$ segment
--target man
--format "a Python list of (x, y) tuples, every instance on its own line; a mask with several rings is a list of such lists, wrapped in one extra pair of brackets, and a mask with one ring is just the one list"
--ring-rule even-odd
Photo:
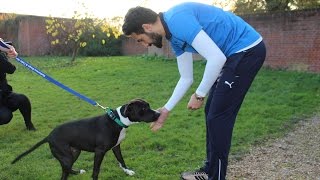
[(207, 95), (207, 100), (205, 110), (207, 141), (206, 145), (207, 149), (207, 153), (206, 162), (203, 168), (195, 172), (182, 174), (182, 179), (225, 179), (227, 170), (228, 156), (231, 144), (232, 133), (236, 117), (242, 102), (254, 78), (261, 67), (265, 59), (266, 53), (265, 47), (260, 34), (238, 16), (213, 6), (197, 3), (189, 2), (177, 5), (165, 12), (158, 14), (150, 9), (139, 7), (131, 8), (126, 14), (122, 28), (125, 35), (134, 39), (138, 42), (147, 47), (153, 45), (159, 48), (162, 48), (162, 37), (164, 37), (170, 42), (176, 56), (180, 78), (171, 96), (166, 104), (160, 109), (161, 115), (157, 121), (151, 125), (152, 130), (156, 131), (161, 128), (168, 117), (170, 112), (181, 99), (187, 91), (193, 82), (192, 53), (198, 53), (204, 57), (207, 61), (202, 80), (194, 94), (193, 92), (187, 107), (192, 110), (200, 109)]
[(9, 62), (7, 56), (11, 58), (17, 57), (18, 53), (16, 52), (14, 47), (10, 45), (8, 45), (9, 49), (0, 46), (0, 50), (4, 52), (0, 52), (0, 125), (8, 124), (11, 120), (13, 116), (12, 112), (17, 111), (15, 110), (19, 109), (24, 119), (27, 130), (35, 130), (35, 128), (32, 122), (31, 121), (31, 105), (29, 100), (25, 95), (12, 92), (12, 87), (7, 83), (6, 74), (13, 74), (16, 69), (14, 65)]

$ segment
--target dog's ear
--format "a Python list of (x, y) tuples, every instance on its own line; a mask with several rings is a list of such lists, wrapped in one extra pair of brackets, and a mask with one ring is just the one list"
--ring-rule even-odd
[(146, 101), (141, 98), (136, 98), (132, 100), (128, 103), (131, 104), (129, 103), (140, 102), (144, 102)]
[(124, 107), (124, 116), (128, 117), (132, 111), (132, 107), (130, 106), (130, 102), (128, 105), (127, 103)]

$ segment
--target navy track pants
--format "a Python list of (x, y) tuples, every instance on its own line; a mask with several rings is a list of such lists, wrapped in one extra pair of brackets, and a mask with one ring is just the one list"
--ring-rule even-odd
[(228, 57), (219, 77), (209, 92), (205, 108), (207, 143), (206, 142), (207, 152), (207, 157), (205, 166), (205, 170), (209, 175), (209, 180), (224, 180), (226, 176), (228, 161), (228, 157), (231, 144), (232, 134), (236, 118), (237, 115), (244, 98), (256, 75), (264, 62), (266, 54), (266, 49), (263, 41), (257, 45), (247, 50), (232, 55)]
[[(25, 123), (27, 127), (32, 125), (31, 120), (31, 104), (28, 98), (24, 95), (11, 92), (8, 96), (4, 98), (4, 99), (0, 97), (0, 125), (8, 124), (12, 119), (13, 117), (12, 111), (13, 112), (19, 109), (24, 119)], [(1, 97), (1, 93), (0, 95)]]

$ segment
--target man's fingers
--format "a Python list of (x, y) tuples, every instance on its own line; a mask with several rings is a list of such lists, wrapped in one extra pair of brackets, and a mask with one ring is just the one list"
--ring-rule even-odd
[(163, 125), (162, 123), (157, 122), (153, 122), (150, 126), (151, 130), (154, 131), (154, 132), (159, 130)]

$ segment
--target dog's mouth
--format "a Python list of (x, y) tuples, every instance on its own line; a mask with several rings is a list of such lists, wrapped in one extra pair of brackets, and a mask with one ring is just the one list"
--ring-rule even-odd
[(161, 113), (160, 112), (156, 110), (155, 113), (155, 121), (160, 117)]
[(149, 117), (151, 118), (146, 118), (148, 119), (143, 122), (149, 122), (147, 123), (152, 122), (153, 122), (157, 121), (160, 116), (161, 115), (159, 111), (151, 110), (153, 111), (151, 116)]

